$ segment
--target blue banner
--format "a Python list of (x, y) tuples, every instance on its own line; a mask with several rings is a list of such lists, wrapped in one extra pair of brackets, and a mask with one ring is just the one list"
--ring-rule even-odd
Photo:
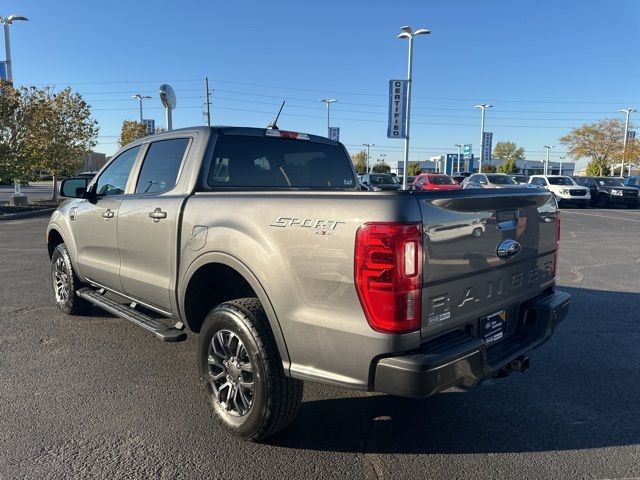
[(0, 61), (0, 79), (6, 81), (7, 81), (7, 75), (6, 66), (6, 62), (4, 61)]
[(407, 90), (408, 80), (389, 80), (389, 105), (388, 124), (387, 137), (400, 139), (407, 138), (406, 131), (406, 116)]

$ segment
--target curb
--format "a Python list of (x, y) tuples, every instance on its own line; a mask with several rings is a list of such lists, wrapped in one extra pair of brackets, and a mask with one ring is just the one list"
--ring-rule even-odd
[(0, 222), (5, 221), (36, 217), (51, 214), (56, 208), (44, 208), (46, 209), (41, 209), (34, 211), (22, 212), (4, 215), (0, 215)]

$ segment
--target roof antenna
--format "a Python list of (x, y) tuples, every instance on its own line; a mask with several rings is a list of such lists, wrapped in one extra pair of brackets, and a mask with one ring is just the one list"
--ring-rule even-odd
[(279, 130), (279, 129), (277, 125), (277, 121), (280, 115), (285, 104), (285, 101), (283, 100), (282, 104), (276, 117), (272, 122), (268, 124), (267, 129)]

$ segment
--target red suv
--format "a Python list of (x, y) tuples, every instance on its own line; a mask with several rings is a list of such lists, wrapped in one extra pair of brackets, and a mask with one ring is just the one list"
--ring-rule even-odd
[(421, 174), (415, 178), (413, 185), (416, 190), (457, 190), (463, 187), (448, 175), (444, 174)]

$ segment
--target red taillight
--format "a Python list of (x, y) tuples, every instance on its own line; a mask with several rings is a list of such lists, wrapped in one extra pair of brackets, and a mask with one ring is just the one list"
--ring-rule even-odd
[(559, 210), (556, 214), (556, 250), (554, 254), (553, 260), (553, 264), (552, 273), (553, 277), (556, 277), (558, 258), (559, 249), (560, 245), (560, 233), (561, 229), (560, 214)]
[(390, 333), (401, 333), (419, 329), (421, 320), (422, 254), (422, 228), (420, 223), (368, 223), (359, 228), (356, 234), (355, 257), (355, 279), (356, 289), (368, 321), (372, 328), (378, 331)]

